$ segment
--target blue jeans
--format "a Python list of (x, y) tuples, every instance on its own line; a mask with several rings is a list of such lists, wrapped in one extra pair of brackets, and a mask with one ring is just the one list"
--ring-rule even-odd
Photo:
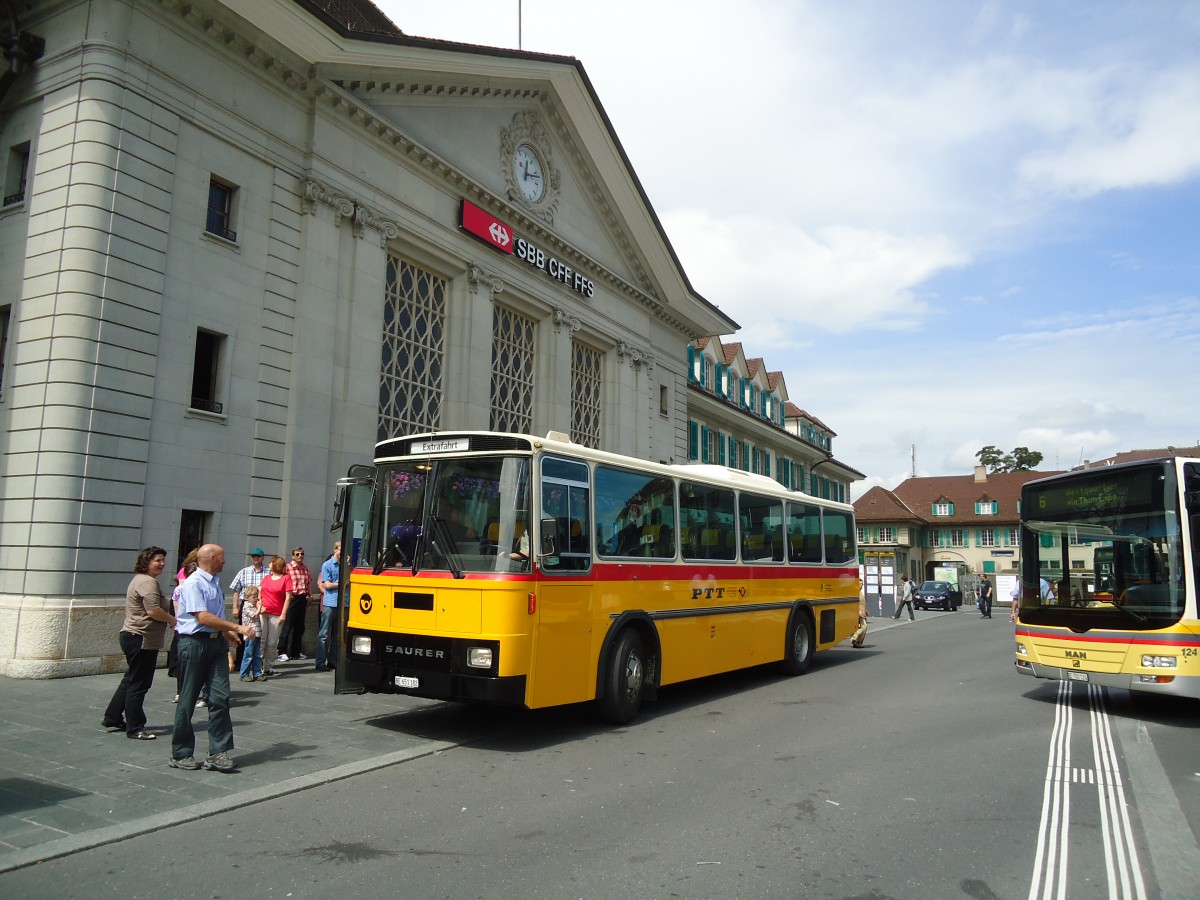
[(317, 640), (315, 666), (319, 668), (330, 667), (335, 663), (336, 656), (335, 649), (336, 645), (333, 640), (332, 630), (336, 612), (336, 607), (322, 605), (321, 610)]
[(261, 636), (250, 639), (245, 639), (244, 644), (240, 675), (244, 677), (253, 675), (255, 677), (261, 676), (263, 671), (262, 640)]

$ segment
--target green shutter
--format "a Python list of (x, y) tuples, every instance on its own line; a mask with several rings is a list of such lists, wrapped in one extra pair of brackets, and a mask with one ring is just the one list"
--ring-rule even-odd
[(699, 426), (697, 422), (689, 419), (688, 426), (688, 453), (689, 459), (694, 461), (698, 459), (699, 451)]
[(700, 448), (700, 458), (701, 462), (706, 463), (710, 462), (710, 430), (707, 426), (701, 427), (700, 436), (701, 445)]

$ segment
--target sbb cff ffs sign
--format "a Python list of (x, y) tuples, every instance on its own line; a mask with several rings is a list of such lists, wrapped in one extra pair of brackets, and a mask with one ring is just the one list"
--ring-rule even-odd
[(475, 205), (464, 199), (462, 203), (461, 218), (461, 228), (502, 252), (509, 254), (513, 253), (514, 238), (511, 227)]
[(595, 295), (595, 284), (582, 273), (575, 270), (561, 260), (524, 238), (516, 236), (511, 227), (463, 198), (461, 210), (461, 226), (463, 230), (482, 240), (500, 252), (513, 255), (584, 297), (590, 298)]

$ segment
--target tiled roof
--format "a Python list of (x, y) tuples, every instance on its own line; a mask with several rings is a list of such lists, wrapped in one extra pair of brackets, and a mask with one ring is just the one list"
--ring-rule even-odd
[(880, 486), (874, 486), (865, 493), (854, 503), (856, 522), (911, 522), (919, 519), (895, 493)]
[(350, 32), (396, 36), (405, 35), (384, 13), (369, 0), (301, 0), (302, 5), (308, 5), (316, 8)]
[(731, 365), (735, 360), (742, 349), (742, 344), (739, 342), (732, 342), (728, 343), (723, 343), (724, 355), (724, 361), (725, 365)]
[(764, 362), (763, 358), (760, 357), (747, 360), (747, 373), (750, 378), (753, 378), (763, 366)]
[[(1019, 518), (1019, 500), (1021, 489), (1026, 482), (1060, 473), (1056, 471), (1028, 471), (1022, 472), (988, 474), (980, 481), (973, 475), (908, 478), (894, 489), (896, 496), (924, 522), (960, 525), (986, 524), (1001, 521), (1016, 522)], [(954, 505), (954, 515), (950, 517), (933, 517), (932, 512), (933, 504), (946, 501)], [(997, 505), (996, 515), (976, 515), (975, 508), (976, 501), (994, 501)]]
[(773, 371), (767, 373), (767, 377), (768, 385), (771, 390), (775, 390), (783, 374), (781, 371)]

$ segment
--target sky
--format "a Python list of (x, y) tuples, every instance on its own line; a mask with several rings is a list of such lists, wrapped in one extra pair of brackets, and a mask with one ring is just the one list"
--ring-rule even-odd
[(851, 489), (854, 498), (876, 483), (890, 489), (909, 476), (970, 474), (982, 446), (1042, 452), (1042, 470), (1065, 468), (1127, 450), (1200, 444), (1200, 394), (1194, 378), (1200, 344), (1200, 0), (971, 2), (967, 0), (725, 0), (558, 0), (375, 0), (406, 34), (579, 58), (695, 290), (742, 325), (734, 340), (784, 374), (789, 398), (833, 429), (835, 457), (868, 476)]

